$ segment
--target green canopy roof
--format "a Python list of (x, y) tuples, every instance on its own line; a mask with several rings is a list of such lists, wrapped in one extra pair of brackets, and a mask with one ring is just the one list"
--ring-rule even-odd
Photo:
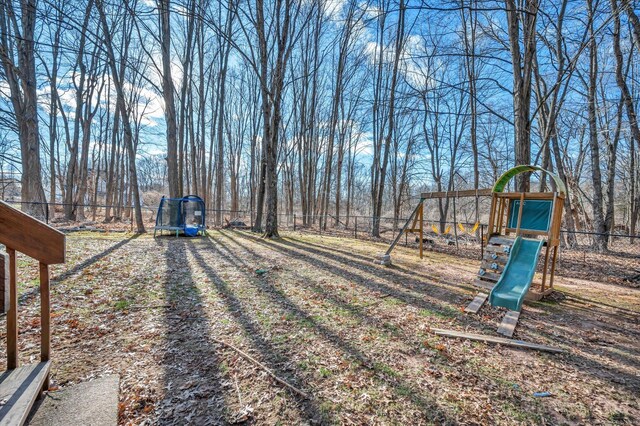
[(563, 181), (555, 174), (540, 167), (531, 165), (518, 165), (505, 172), (496, 182), (493, 188), (493, 192), (503, 192), (504, 189), (509, 181), (518, 174), (529, 172), (540, 171), (545, 173), (551, 177), (555, 183), (557, 191), (566, 195), (566, 188)]

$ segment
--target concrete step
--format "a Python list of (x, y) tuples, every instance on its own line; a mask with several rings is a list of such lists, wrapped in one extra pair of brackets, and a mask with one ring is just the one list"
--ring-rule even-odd
[(113, 426), (118, 424), (118, 413), (119, 378), (116, 374), (70, 386), (60, 391), (46, 393), (44, 397), (36, 403), (26, 424), (33, 426), (67, 426), (72, 425), (95, 426)]

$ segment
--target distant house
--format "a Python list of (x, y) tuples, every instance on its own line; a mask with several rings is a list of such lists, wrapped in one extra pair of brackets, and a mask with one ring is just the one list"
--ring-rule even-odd
[(9, 173), (0, 171), (0, 199), (12, 201), (20, 199), (21, 189), (21, 182), (18, 173)]

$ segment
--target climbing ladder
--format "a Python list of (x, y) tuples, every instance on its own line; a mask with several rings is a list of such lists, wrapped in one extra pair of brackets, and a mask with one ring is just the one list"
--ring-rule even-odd
[(511, 249), (516, 239), (504, 236), (491, 236), (489, 240), (484, 252), (477, 278), (474, 282), (474, 285), (490, 291), (499, 280), (501, 275), (508, 260)]

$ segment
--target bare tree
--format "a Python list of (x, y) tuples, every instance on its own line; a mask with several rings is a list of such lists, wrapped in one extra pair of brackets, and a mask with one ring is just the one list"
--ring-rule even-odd
[(180, 179), (178, 172), (178, 136), (176, 118), (176, 111), (174, 95), (175, 91), (171, 70), (171, 25), (170, 0), (158, 0), (158, 11), (159, 15), (162, 59), (162, 91), (164, 102), (166, 124), (168, 177), (169, 193), (170, 197), (177, 197), (181, 196)]
[(21, 189), (22, 209), (30, 214), (43, 218), (46, 213), (46, 200), (42, 182), (40, 156), (40, 142), (34, 41), (37, 11), (36, 6), (36, 0), (25, 0), (20, 2), (20, 13), (18, 18), (12, 1), (3, 1), (0, 5), (0, 59), (10, 91), (10, 98), (17, 127), (20, 144), (21, 162)]
[[(539, 8), (539, 0), (525, 0), (523, 8), (518, 8), (515, 0), (505, 0), (506, 11), (508, 26), (509, 43), (513, 73), (513, 104), (515, 129), (514, 148), (516, 164), (529, 164), (531, 160), (531, 122), (530, 115), (532, 88), (532, 74), (536, 44), (536, 25)], [(529, 174), (524, 173), (517, 176), (516, 181), (516, 188), (520, 191), (529, 191)], [(521, 52), (521, 42), (523, 47)]]
[(112, 79), (116, 92), (116, 104), (119, 111), (124, 130), (124, 144), (129, 158), (128, 165), (129, 176), (131, 181), (132, 197), (135, 213), (136, 226), (138, 233), (144, 233), (145, 229), (142, 216), (138, 183), (136, 165), (136, 155), (133, 143), (133, 134), (130, 121), (129, 113), (129, 109), (126, 104), (123, 83), (116, 64), (111, 35), (103, 5), (102, 0), (96, 0), (96, 7), (99, 13), (104, 37), (104, 43)]
[[(372, 232), (372, 236), (376, 237), (380, 237), (380, 220), (382, 212), (384, 189), (391, 145), (391, 142), (395, 128), (395, 109), (396, 89), (398, 80), (400, 56), (403, 50), (405, 34), (405, 17), (406, 7), (404, 0), (400, 0), (398, 15), (398, 20), (395, 38), (395, 47), (391, 80), (389, 91), (389, 102), (386, 134), (384, 137), (384, 146), (380, 145), (383, 150), (382, 159), (379, 163), (373, 163), (376, 170), (372, 186), (373, 190), (372, 205), (373, 215)], [(383, 51), (381, 45), (379, 50)]]

